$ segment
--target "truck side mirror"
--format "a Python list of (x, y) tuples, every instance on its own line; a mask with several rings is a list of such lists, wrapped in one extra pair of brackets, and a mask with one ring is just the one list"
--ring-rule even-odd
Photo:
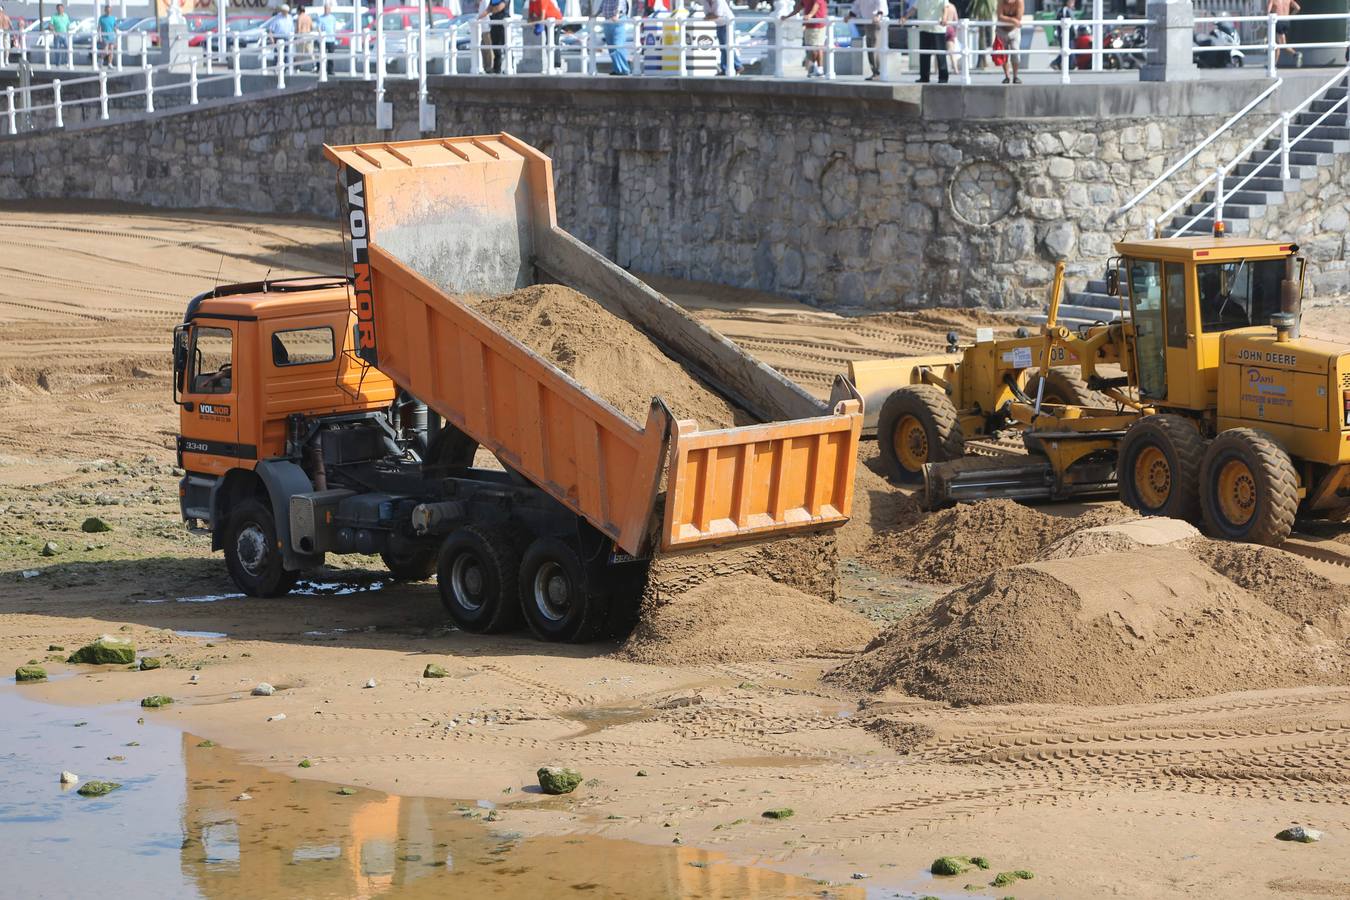
[(1113, 268), (1107, 271), (1105, 279), (1106, 289), (1108, 296), (1114, 297), (1119, 296), (1119, 269)]
[(178, 397), (183, 387), (190, 336), (190, 327), (187, 323), (175, 326), (173, 334), (173, 382), (174, 402), (179, 403)]

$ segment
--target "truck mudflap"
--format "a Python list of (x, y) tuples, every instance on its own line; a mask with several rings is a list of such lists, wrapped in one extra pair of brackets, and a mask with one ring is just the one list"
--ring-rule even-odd
[(669, 453), (668, 488), (661, 538), (661, 550), (672, 550), (753, 537), (764, 532), (777, 534), (839, 525), (848, 520), (852, 502), (854, 465), (862, 428), (862, 404), (856, 399), (838, 402), (831, 416), (703, 432), (690, 420), (676, 422)]

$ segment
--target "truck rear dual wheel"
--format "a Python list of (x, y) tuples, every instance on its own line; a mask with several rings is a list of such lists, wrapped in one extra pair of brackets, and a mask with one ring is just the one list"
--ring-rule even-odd
[(877, 437), (881, 459), (888, 476), (898, 482), (911, 484), (923, 482), (923, 467), (926, 463), (939, 462), (960, 458), (965, 454), (964, 439), (957, 410), (944, 391), (931, 385), (911, 385), (896, 390), (884, 402), (878, 417)]
[(300, 573), (285, 569), (272, 510), (269, 505), (257, 499), (249, 499), (238, 504), (230, 513), (224, 540), (224, 552), (227, 569), (233, 581), (248, 595), (258, 597), (276, 597), (288, 593), (296, 583)]
[(1259, 431), (1243, 428), (1222, 432), (1211, 444), (1204, 458), (1201, 477), (1201, 505), (1206, 529), (1211, 536), (1229, 540), (1272, 545), (1281, 544), (1292, 531), (1299, 503), (1297, 472), (1289, 455), (1274, 439)]
[(1117, 464), (1117, 476), (1121, 502), (1146, 516), (1164, 516), (1193, 522), (1198, 520), (1200, 472), (1205, 453), (1204, 440), (1195, 425), (1185, 417), (1168, 414), (1144, 416), (1128, 429), (1120, 445)]
[(448, 535), (441, 546), (437, 568), (438, 587), (442, 601), (452, 619), (461, 630), (473, 633), (496, 633), (512, 629), (519, 625), (520, 615), (517, 586), (519, 558), (513, 539), (501, 530), (475, 525), (465, 525)]
[(608, 618), (609, 596), (592, 581), (577, 551), (567, 542), (554, 537), (539, 537), (528, 547), (521, 562), (519, 586), (521, 608), (528, 627), (538, 639), (551, 642), (580, 643), (595, 639), (605, 628)]

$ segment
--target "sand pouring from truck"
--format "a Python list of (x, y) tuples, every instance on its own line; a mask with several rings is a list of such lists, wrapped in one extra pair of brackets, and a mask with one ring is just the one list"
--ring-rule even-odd
[[(541, 640), (580, 641), (600, 634), (616, 605), (634, 605), (650, 557), (736, 541), (769, 540), (840, 526), (849, 514), (862, 411), (856, 398), (827, 407), (557, 227), (550, 159), (509, 135), (325, 147), (337, 167), (350, 275), (222, 286), (192, 299), (175, 339), (175, 398), (180, 407), (181, 515), (211, 536), (238, 587), (252, 595), (281, 595), (330, 552), (380, 554), (396, 578), (418, 579), (434, 573), (453, 621), (469, 632), (501, 631), (523, 620)], [(503, 295), (542, 281), (573, 287), (646, 334), (665, 352), (762, 424), (704, 431), (694, 421), (676, 420), (652, 383), (645, 423), (636, 422), (475, 310), (463, 297)], [(492, 452), (505, 470), (474, 467), (479, 447)]]
[[(1056, 323), (1064, 266), (1057, 267), (1048, 320), (1038, 334), (978, 341), (955, 354), (851, 363), (850, 380), (865, 399), (888, 472), (898, 482), (923, 483), (929, 506), (988, 497), (1051, 500), (1117, 491), (1122, 502), (1146, 515), (1163, 515), (1199, 523), (1214, 537), (1275, 545), (1289, 537), (1297, 517), (1344, 519), (1350, 507), (1350, 345), (1300, 336), (1300, 316), (1306, 264), (1293, 243), (1223, 237), (1216, 235), (1119, 242), (1108, 270), (1108, 291), (1123, 301), (1120, 321), (1071, 330)], [(1028, 455), (995, 459), (966, 457), (966, 440), (1005, 431), (1020, 433)]]

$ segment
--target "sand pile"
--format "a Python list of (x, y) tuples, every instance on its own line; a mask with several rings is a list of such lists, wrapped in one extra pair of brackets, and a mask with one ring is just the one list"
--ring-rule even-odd
[(851, 557), (864, 555), (877, 532), (894, 528), (902, 522), (910, 521), (921, 514), (921, 506), (913, 495), (899, 489), (880, 473), (879, 449), (876, 441), (861, 441), (859, 447), (854, 486), (853, 505), (850, 520), (838, 530), (839, 551), (842, 555)]
[(1010, 500), (999, 499), (959, 505), (933, 513), (916, 512), (903, 518), (895, 527), (876, 533), (868, 542), (859, 556), (872, 567), (929, 583), (962, 583), (1035, 558), (1046, 548), (1075, 531), (1105, 523), (1124, 515), (1124, 507), (1112, 503), (1075, 517), (1049, 515)]
[(640, 425), (646, 422), (651, 398), (659, 394), (679, 418), (695, 419), (703, 430), (755, 423), (754, 419), (734, 406), (661, 351), (653, 341), (627, 321), (612, 314), (594, 300), (559, 284), (534, 285), (494, 298), (465, 298), (478, 310), (518, 340), (550, 361)]
[(1194, 555), (1211, 566), (1216, 572), (1249, 591), (1266, 603), (1299, 623), (1309, 623), (1329, 633), (1342, 637), (1350, 637), (1350, 585), (1336, 583), (1309, 570), (1299, 559), (1284, 551), (1269, 547), (1201, 539), (1190, 545)]
[(827, 679), (856, 689), (879, 690), (895, 686), (918, 696), (961, 704), (1028, 702), (1111, 704), (1216, 694), (1230, 691), (1318, 684), (1345, 684), (1350, 673), (1350, 654), (1343, 642), (1293, 619), (1196, 559), (1185, 547), (1145, 547), (1130, 552), (1034, 563), (999, 572), (947, 594), (927, 613), (887, 629), (862, 654), (827, 675)]
[(1140, 517), (1075, 531), (1043, 550), (1037, 557), (1042, 560), (1061, 559), (1130, 551), (1140, 547), (1164, 545), (1200, 539), (1200, 532), (1191, 524), (1182, 520), (1160, 517)]
[(690, 665), (782, 659), (855, 650), (870, 641), (877, 628), (862, 616), (759, 575), (739, 574), (707, 581), (658, 605), (645, 606), (635, 629), (617, 653), (620, 658), (642, 663), (665, 665)]

